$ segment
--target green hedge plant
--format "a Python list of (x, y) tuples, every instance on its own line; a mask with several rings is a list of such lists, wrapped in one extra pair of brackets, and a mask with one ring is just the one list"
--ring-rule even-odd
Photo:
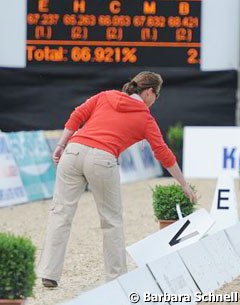
[(17, 236), (13, 235), (9, 233), (0, 233), (0, 299), (24, 299), (32, 295), (36, 277), (34, 269), (35, 257), (35, 253), (36, 249), (31, 240), (25, 237)]
[[(152, 190), (153, 208), (155, 217), (160, 220), (178, 220), (178, 215), (176, 209), (176, 204), (179, 204), (183, 217), (184, 217), (192, 213), (196, 210), (196, 203), (191, 202), (187, 196), (184, 193), (180, 185), (175, 184), (165, 185), (167, 186), (156, 185)], [(196, 193), (195, 188), (191, 186), (195, 193)]]

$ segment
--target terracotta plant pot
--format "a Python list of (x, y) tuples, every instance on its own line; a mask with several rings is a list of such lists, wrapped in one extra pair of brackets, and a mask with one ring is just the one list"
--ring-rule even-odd
[(160, 229), (162, 229), (175, 222), (177, 221), (175, 220), (159, 220), (159, 225)]
[(25, 300), (23, 299), (10, 300), (8, 299), (0, 299), (0, 305), (23, 305), (25, 304)]

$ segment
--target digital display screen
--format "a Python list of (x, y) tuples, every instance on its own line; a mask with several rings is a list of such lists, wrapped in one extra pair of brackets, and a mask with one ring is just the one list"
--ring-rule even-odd
[(199, 67), (200, 47), (201, 0), (157, 0), (153, 1), (133, 0), (32, 0), (28, 2), (27, 25), (27, 57), (28, 65), (52, 64), (57, 63), (64, 65), (68, 64), (79, 65), (97, 65), (101, 64), (110, 65), (149, 66), (182, 67)]

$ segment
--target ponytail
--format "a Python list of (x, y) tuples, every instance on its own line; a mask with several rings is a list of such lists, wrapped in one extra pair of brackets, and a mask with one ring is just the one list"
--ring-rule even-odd
[(138, 74), (129, 82), (125, 83), (122, 89), (122, 91), (130, 95), (136, 93), (134, 94), (139, 94), (144, 91), (144, 90), (149, 88), (153, 88), (156, 93), (159, 93), (160, 90), (162, 85), (163, 81), (160, 75), (156, 73), (148, 71), (143, 71)]
[(138, 91), (140, 91), (138, 87), (137, 82), (133, 80), (132, 80), (129, 82), (125, 83), (122, 89), (122, 91), (128, 94), (129, 95), (136, 93), (135, 94), (141, 93)]

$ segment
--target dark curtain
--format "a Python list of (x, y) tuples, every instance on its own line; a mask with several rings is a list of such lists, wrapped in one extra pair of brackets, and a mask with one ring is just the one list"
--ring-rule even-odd
[(42, 130), (62, 129), (65, 122), (73, 109), (87, 98), (100, 91), (111, 89), (120, 89), (130, 77), (143, 70), (150, 70), (161, 74), (164, 80), (164, 85), (159, 99), (150, 110), (157, 120), (164, 134), (169, 126), (181, 121), (182, 125), (207, 126), (224, 126), (235, 125), (235, 115), (237, 80), (237, 71), (209, 72), (200, 72), (196, 69), (181, 69), (152, 67), (132, 68), (115, 67), (111, 68), (105, 67), (75, 67), (71, 66), (65, 67), (58, 66), (50, 67), (29, 67), (25, 69), (0, 69), (0, 129), (6, 132), (24, 130)]

